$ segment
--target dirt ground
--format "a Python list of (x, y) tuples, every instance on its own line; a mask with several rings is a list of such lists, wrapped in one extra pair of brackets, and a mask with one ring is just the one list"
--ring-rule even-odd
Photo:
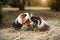
[(50, 27), (50, 30), (46, 31), (30, 31), (18, 30), (14, 30), (14, 28), (12, 28), (12, 24), (15, 19), (19, 13), (15, 12), (10, 13), (12, 12), (5, 12), (7, 13), (3, 20), (4, 20), (3, 23), (4, 21), (3, 27), (0, 28), (0, 40), (60, 40), (60, 19), (59, 21), (60, 17), (60, 14), (59, 16), (60, 12), (48, 11), (35, 11), (35, 14), (33, 11), (34, 15), (36, 15), (41, 16), (47, 23)]

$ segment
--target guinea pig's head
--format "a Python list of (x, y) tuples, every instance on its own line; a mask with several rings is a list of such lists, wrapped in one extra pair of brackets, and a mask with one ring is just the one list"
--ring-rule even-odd
[(38, 23), (38, 19), (34, 16), (32, 16), (31, 19), (32, 22), (37, 23)]

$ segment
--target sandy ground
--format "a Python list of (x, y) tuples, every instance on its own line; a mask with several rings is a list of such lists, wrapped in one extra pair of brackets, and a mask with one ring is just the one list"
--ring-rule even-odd
[[(54, 19), (52, 20), (52, 19), (45, 20), (48, 24), (50, 26), (50, 30), (47, 31), (24, 31), (24, 30), (22, 31), (22, 30), (14, 30), (14, 28), (4, 28), (0, 30), (0, 40), (60, 40), (60, 20), (57, 19)], [(8, 24), (8, 26), (12, 24)], [(11, 23), (13, 20), (11, 20)], [(9, 15), (11, 15), (10, 13)], [(10, 23), (9, 21), (8, 23)], [(52, 14), (53, 17), (53, 14)], [(12, 16), (9, 16), (12, 17)], [(56, 18), (55, 16), (54, 17)], [(43, 17), (44, 18), (44, 16)], [(8, 21), (6, 20), (6, 21)], [(13, 15), (13, 14), (12, 15)], [(42, 14), (41, 14), (42, 15)], [(50, 15), (50, 14), (49, 15)], [(48, 17), (49, 17), (49, 16)], [(7, 17), (8, 18), (8, 17)], [(11, 18), (10, 19), (11, 19)], [(13, 18), (12, 18), (13, 19)], [(6, 22), (7, 23), (7, 22)]]
[(38, 31), (21, 31), (19, 30), (17, 31), (12, 28), (7, 28), (0, 30), (0, 40), (60, 40), (60, 21), (58, 20), (48, 20), (50, 21), (46, 21), (50, 27), (50, 29), (51, 30), (42, 32)]

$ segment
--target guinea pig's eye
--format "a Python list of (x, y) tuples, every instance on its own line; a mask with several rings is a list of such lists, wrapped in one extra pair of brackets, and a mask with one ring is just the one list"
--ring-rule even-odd
[(25, 13), (24, 17), (27, 16)]

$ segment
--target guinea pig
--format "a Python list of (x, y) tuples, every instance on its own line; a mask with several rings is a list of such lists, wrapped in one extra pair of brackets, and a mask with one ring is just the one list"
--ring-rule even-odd
[[(31, 19), (32, 23), (33, 22), (37, 24), (32, 26), (34, 27), (37, 27), (40, 31), (44, 31), (48, 29), (49, 27), (47, 24), (41, 17), (37, 16), (32, 16)], [(38, 26), (36, 26), (36, 25), (37, 25)]]
[(26, 15), (27, 14), (21, 13), (20, 14), (15, 20), (13, 24), (13, 27), (15, 27), (15, 29), (21, 29), (23, 25)]

